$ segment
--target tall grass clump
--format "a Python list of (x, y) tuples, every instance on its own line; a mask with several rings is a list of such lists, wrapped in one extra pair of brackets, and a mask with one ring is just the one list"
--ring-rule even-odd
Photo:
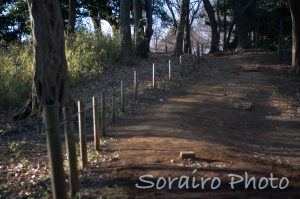
[(88, 77), (96, 77), (100, 74), (106, 69), (118, 63), (119, 57), (119, 43), (118, 36), (113, 37), (105, 36), (101, 34), (89, 33), (85, 31), (79, 31), (74, 35), (66, 40), (66, 53), (69, 69), (69, 71), (72, 82), (80, 82)]
[(26, 99), (29, 95), (32, 80), (33, 62), (33, 51), (31, 46), (27, 43), (18, 44), (14, 43), (16, 44), (11, 44), (5, 48), (0, 48), (0, 107), (9, 107), (14, 106), (20, 103), (24, 99)]
[[(70, 79), (72, 84), (80, 83), (88, 79), (97, 77), (106, 69), (117, 64), (119, 59), (119, 46), (118, 35), (113, 38), (99, 34), (89, 33), (85, 31), (80, 31), (75, 33), (72, 37), (66, 39), (66, 47), (65, 49), (69, 70)], [(5, 47), (0, 47), (0, 107), (14, 107), (22, 104), (29, 96), (32, 81), (33, 69), (33, 48), (30, 42), (20, 43), (10, 44)]]

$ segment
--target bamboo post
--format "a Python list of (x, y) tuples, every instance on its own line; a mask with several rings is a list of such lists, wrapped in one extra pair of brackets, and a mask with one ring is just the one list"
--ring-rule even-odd
[(80, 152), (81, 162), (80, 167), (81, 165), (81, 170), (84, 170), (87, 166), (88, 162), (87, 155), (86, 136), (86, 131), (87, 133), (86, 126), (86, 113), (84, 104), (82, 102), (78, 101), (78, 122), (79, 134)]
[(60, 137), (59, 118), (59, 105), (47, 105), (43, 107), (43, 116), (45, 123), (46, 132), (47, 146), (48, 155), (50, 168), (52, 193), (54, 199), (66, 199), (67, 197), (65, 185), (65, 176), (63, 166), (63, 158), (62, 154)]
[(67, 150), (67, 154), (69, 166), (69, 185), (72, 198), (73, 197), (79, 192), (79, 181), (77, 168), (77, 164), (76, 147), (74, 137), (74, 124), (72, 120), (72, 113), (70, 108), (68, 107), (64, 107), (63, 109), (64, 127), (66, 146)]
[(116, 120), (116, 107), (115, 100), (116, 94), (115, 93), (115, 89), (113, 89), (112, 98), (112, 123), (115, 124)]
[(135, 101), (139, 100), (138, 99), (138, 82), (137, 75), (137, 71), (134, 71), (134, 89)]
[(101, 95), (101, 137), (107, 136), (106, 135), (106, 112), (105, 108), (106, 110), (105, 95), (105, 94), (102, 90)]
[(156, 87), (155, 73), (155, 65), (153, 62), (153, 69), (152, 82), (153, 89), (157, 88)]
[(99, 120), (98, 103), (98, 98), (96, 97), (91, 98), (93, 99), (93, 122), (94, 138), (94, 149), (99, 151), (100, 149), (100, 135)]
[(124, 112), (125, 108), (124, 109), (125, 105), (125, 95), (123, 86), (123, 82), (121, 79), (121, 84), (120, 89), (121, 93), (120, 91), (121, 95), (121, 101), (120, 99), (121, 103), (121, 112)]
[(171, 60), (169, 60), (169, 81), (171, 81)]

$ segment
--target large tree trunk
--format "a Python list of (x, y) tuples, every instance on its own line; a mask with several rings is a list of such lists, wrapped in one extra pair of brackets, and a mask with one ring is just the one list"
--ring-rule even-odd
[(177, 30), (176, 31), (176, 41), (174, 51), (175, 54), (178, 55), (182, 54), (183, 50), (183, 42), (184, 34), (185, 20), (187, 13), (187, 6), (188, 0), (182, 0), (181, 6), (180, 17)]
[(249, 34), (248, 36), (249, 30), (248, 17), (243, 15), (237, 15), (236, 18), (237, 36), (238, 41), (237, 48), (240, 49), (248, 49), (250, 47)]
[(146, 21), (145, 36), (147, 47), (148, 52), (150, 52), (150, 44), (151, 38), (153, 34), (153, 28), (152, 30), (153, 20), (152, 16), (153, 12), (153, 5), (154, 1), (152, 0), (145, 0), (145, 5), (146, 17)]
[(300, 72), (300, 14), (299, 16), (300, 10), (300, 1), (298, 0), (289, 0), (290, 9), (291, 13), (292, 23), (292, 70), (296, 72), (298, 75)]
[(124, 64), (128, 65), (130, 63), (132, 56), (132, 44), (131, 35), (130, 18), (130, 14), (131, 0), (122, 0), (120, 3), (120, 15), (121, 31), (120, 29), (121, 35), (120, 33), (121, 41), (121, 63)]
[(215, 16), (214, 10), (209, 0), (203, 0), (204, 6), (207, 13), (210, 21), (211, 31), (211, 42), (210, 53), (214, 53), (218, 51), (219, 43), (219, 39), (218, 28)]
[(142, 1), (140, 0), (135, 0), (133, 1), (134, 11), (134, 17), (135, 35), (135, 54), (140, 57), (145, 58), (147, 58), (148, 54), (148, 51), (147, 44), (144, 38), (144, 29), (142, 13)]
[(75, 29), (76, 13), (76, 0), (69, 0), (69, 19), (68, 23), (67, 34), (69, 35), (73, 33), (74, 33)]
[(68, 72), (67, 63), (65, 55), (64, 34), (63, 20), (62, 18), (60, 4), (58, 0), (29, 0), (28, 3), (30, 14), (32, 32), (32, 36), (34, 47), (34, 63), (35, 67), (34, 76), (34, 83), (36, 91), (36, 95), (39, 102), (43, 108), (43, 116), (45, 124), (47, 139), (47, 144), (49, 161), (51, 172), (51, 179), (53, 198), (66, 198), (65, 184), (62, 153), (61, 152), (59, 120), (59, 110), (63, 107), (68, 107), (70, 103), (68, 77)]
[(248, 12), (249, 10), (256, 1), (256, 0), (243, 1), (241, 0), (234, 0), (233, 5), (233, 9), (235, 17), (236, 26), (238, 43), (237, 46), (238, 49), (248, 49), (250, 46), (249, 35), (249, 23)]

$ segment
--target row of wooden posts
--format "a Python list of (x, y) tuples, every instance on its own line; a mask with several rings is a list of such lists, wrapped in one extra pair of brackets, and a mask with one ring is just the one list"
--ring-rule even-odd
[[(79, 191), (79, 181), (77, 167), (76, 145), (73, 133), (74, 131), (74, 123), (73, 118), (77, 116), (78, 118), (78, 122), (80, 157), (80, 166), (81, 170), (86, 169), (88, 165), (87, 146), (86, 136), (87, 132), (86, 121), (86, 109), (84, 103), (78, 100), (77, 104), (77, 108), (78, 112), (74, 115), (72, 115), (71, 110), (63, 109), (64, 123), (63, 121), (66, 141), (66, 145), (68, 161), (69, 165), (69, 184), (71, 195), (74, 197)], [(98, 97), (92, 97), (93, 123), (94, 147), (95, 151), (100, 151), (100, 139), (106, 135), (106, 99), (105, 92), (102, 90), (100, 98), (100, 113), (99, 110), (99, 101)], [(120, 86), (120, 108), (121, 112), (125, 112), (125, 98), (124, 83), (121, 79)], [(112, 105), (111, 109), (112, 111), (111, 118), (113, 125), (116, 121), (116, 93), (114, 88), (112, 94)], [(138, 79), (138, 75), (137, 71), (134, 71), (133, 76), (134, 76), (133, 83), (134, 96), (136, 101), (138, 100), (138, 92), (139, 88)], [(157, 86), (156, 79), (156, 67), (153, 62), (152, 71), (152, 87), (154, 90)], [(61, 191), (62, 187), (61, 183), (57, 184), (52, 184), (53, 194), (56, 195)], [(171, 60), (169, 60), (168, 65), (168, 80), (172, 82), (172, 73)], [(182, 68), (182, 58), (180, 54), (179, 59), (179, 63)], [(203, 54), (198, 51), (197, 53), (198, 57), (203, 56)], [(55, 176), (63, 175), (60, 170), (60, 173), (56, 173)], [(51, 165), (51, 167), (57, 167), (57, 165)], [(199, 44), (198, 49), (199, 51)]]

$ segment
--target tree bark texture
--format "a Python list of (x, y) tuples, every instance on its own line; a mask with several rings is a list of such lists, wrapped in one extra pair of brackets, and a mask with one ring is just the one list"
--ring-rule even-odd
[(148, 52), (147, 44), (145, 40), (144, 33), (144, 29), (142, 11), (142, 1), (140, 0), (133, 0), (134, 14), (134, 18), (135, 36), (135, 54), (140, 57), (145, 58), (147, 58)]
[(131, 62), (132, 56), (132, 42), (131, 37), (130, 18), (130, 11), (131, 1), (129, 0), (122, 0), (120, 3), (120, 19), (121, 27), (120, 31), (121, 43), (121, 63), (127, 65)]
[(250, 46), (249, 35), (249, 21), (248, 12), (251, 7), (255, 4), (256, 0), (242, 1), (244, 0), (234, 0), (233, 3), (233, 10), (235, 17), (236, 26), (237, 32), (237, 41), (238, 39), (237, 48), (240, 49), (248, 49)]
[(152, 19), (153, 11), (153, 5), (154, 1), (152, 0), (145, 0), (145, 4), (146, 18), (145, 36), (147, 47), (148, 52), (150, 52), (150, 44), (151, 38), (153, 34), (153, 27), (152, 29), (153, 21), (153, 17)]
[(209, 21), (210, 19), (211, 33), (211, 40), (210, 53), (214, 53), (218, 51), (219, 44), (219, 40), (218, 27), (217, 22), (215, 17), (215, 13), (213, 7), (210, 2), (209, 0), (203, 0), (204, 6), (205, 9), (208, 15)]
[(37, 100), (43, 108), (43, 116), (45, 124), (47, 140), (48, 154), (51, 173), (51, 179), (53, 198), (66, 198), (63, 164), (60, 142), (59, 115), (59, 110), (63, 107), (67, 106), (70, 104), (67, 62), (65, 54), (64, 31), (63, 19), (61, 13), (60, 1), (56, 0), (29, 0), (28, 4), (30, 15), (30, 19), (32, 31), (32, 36), (34, 48), (34, 64), (35, 68), (34, 75), (34, 82)]
[(290, 9), (291, 13), (292, 23), (292, 70), (296, 72), (296, 74), (299, 74), (300, 72), (300, 14), (299, 16), (300, 10), (300, 1), (298, 0), (289, 0)]
[(190, 21), (189, 17), (190, 9), (190, 0), (188, 0), (187, 4), (186, 5), (187, 9), (186, 7), (187, 12), (186, 16), (185, 29), (186, 36), (185, 40), (186, 39), (184, 52), (187, 53), (191, 52), (191, 42), (190, 27)]
[(180, 13), (180, 17), (177, 30), (176, 33), (176, 38), (174, 52), (177, 56), (178, 55), (182, 54), (183, 50), (183, 46), (184, 30), (186, 20), (187, 10), (187, 6), (188, 0), (182, 0)]
[(69, 35), (73, 33), (74, 33), (75, 29), (76, 15), (76, 0), (69, 0), (69, 18), (67, 30), (67, 34)]

